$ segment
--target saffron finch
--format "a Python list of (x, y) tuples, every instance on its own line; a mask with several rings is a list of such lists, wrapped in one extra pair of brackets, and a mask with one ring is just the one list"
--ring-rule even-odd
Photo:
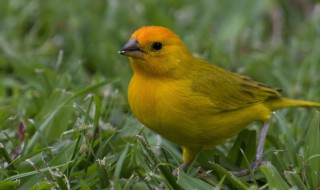
[[(171, 141), (182, 146), (184, 167), (187, 167), (195, 157), (198, 151), (203, 148), (210, 148), (221, 143), (238, 133), (253, 121), (261, 121), (263, 125), (261, 130), (255, 158), (251, 166), (253, 171), (258, 167), (262, 160), (263, 149), (272, 111), (277, 109), (294, 106), (307, 106), (320, 107), (319, 103), (283, 98), (278, 90), (254, 81), (247, 77), (230, 72), (196, 57), (191, 54), (178, 35), (165, 27), (157, 26), (146, 26), (139, 29), (132, 34), (130, 39), (118, 53), (129, 57), (133, 74), (128, 89), (128, 101), (134, 115), (147, 127)], [(245, 175), (250, 170), (247, 169), (234, 173), (238, 175)]]

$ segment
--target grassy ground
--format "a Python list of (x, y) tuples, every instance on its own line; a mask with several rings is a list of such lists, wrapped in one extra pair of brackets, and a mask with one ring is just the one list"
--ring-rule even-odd
[(175, 178), (171, 172), (181, 164), (181, 151), (178, 146), (163, 139), (141, 125), (132, 115), (126, 99), (126, 88), (131, 75), (127, 57), (120, 56), (117, 52), (126, 41), (134, 30), (143, 25), (162, 25), (170, 28), (180, 35), (191, 51), (196, 55), (230, 70), (247, 75), (261, 82), (284, 89), (284, 95), (292, 98), (312, 100), (320, 102), (320, 37), (320, 5), (318, 1), (273, 1), (269, 0), (221, 1), (204, 0), (200, 1), (165, 0), (161, 1), (132, 0), (122, 1), (83, 1), (1, 0), (0, 12), (0, 189), (153, 189), (166, 187), (170, 189), (246, 189), (287, 189), (292, 186), (301, 189), (315, 189), (319, 187), (320, 159), (320, 138), (319, 125), (320, 115), (315, 109), (291, 108), (274, 113), (270, 130), (268, 134), (264, 159), (270, 162), (259, 168), (257, 174), (240, 178), (233, 176), (221, 167), (238, 168), (247, 166), (246, 158), (250, 162), (254, 153), (259, 123), (254, 123), (237, 137), (214, 149), (200, 152), (192, 167)]

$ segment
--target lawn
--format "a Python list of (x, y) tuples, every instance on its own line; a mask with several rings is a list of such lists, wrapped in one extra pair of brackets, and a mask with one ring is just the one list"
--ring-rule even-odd
[(170, 28), (179, 35), (193, 54), (226, 69), (242, 74), (269, 85), (283, 89), (283, 96), (320, 102), (320, 2), (314, 0), (274, 1), (268, 0), (220, 1), (216, 0), (184, 1), (110, 0), (106, 1), (72, 0), (67, 1), (19, 0), (2, 0), (0, 7), (0, 189), (148, 189), (290, 189), (318, 189), (320, 182), (320, 113), (314, 108), (290, 108), (274, 112), (267, 138), (264, 155), (265, 162), (256, 173), (241, 177), (234, 176), (224, 168), (238, 169), (247, 167), (255, 153), (257, 138), (261, 124), (257, 122), (249, 126), (237, 136), (212, 149), (201, 151), (192, 165), (187, 171), (180, 171), (178, 176), (173, 176), (172, 172), (182, 163), (182, 154), (179, 146), (168, 141), (146, 128), (133, 116), (127, 101), (127, 86), (132, 74), (128, 58), (117, 54), (118, 50), (126, 43), (133, 31), (144, 25), (161, 25)]

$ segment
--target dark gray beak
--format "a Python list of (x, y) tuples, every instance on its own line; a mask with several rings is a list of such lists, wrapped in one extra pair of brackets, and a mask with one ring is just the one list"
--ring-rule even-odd
[(141, 58), (141, 57), (143, 54), (144, 53), (137, 39), (138, 38), (134, 38), (130, 40), (121, 48), (121, 50), (117, 53), (121, 53), (119, 54), (127, 56), (134, 58)]

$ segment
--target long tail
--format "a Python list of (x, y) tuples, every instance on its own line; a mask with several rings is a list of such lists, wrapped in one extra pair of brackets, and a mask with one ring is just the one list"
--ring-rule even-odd
[(308, 101), (298, 100), (284, 98), (281, 98), (277, 99), (271, 99), (266, 101), (265, 103), (271, 110), (282, 109), (280, 108), (291, 107), (299, 106), (302, 107), (320, 107), (320, 103), (312, 102)]

